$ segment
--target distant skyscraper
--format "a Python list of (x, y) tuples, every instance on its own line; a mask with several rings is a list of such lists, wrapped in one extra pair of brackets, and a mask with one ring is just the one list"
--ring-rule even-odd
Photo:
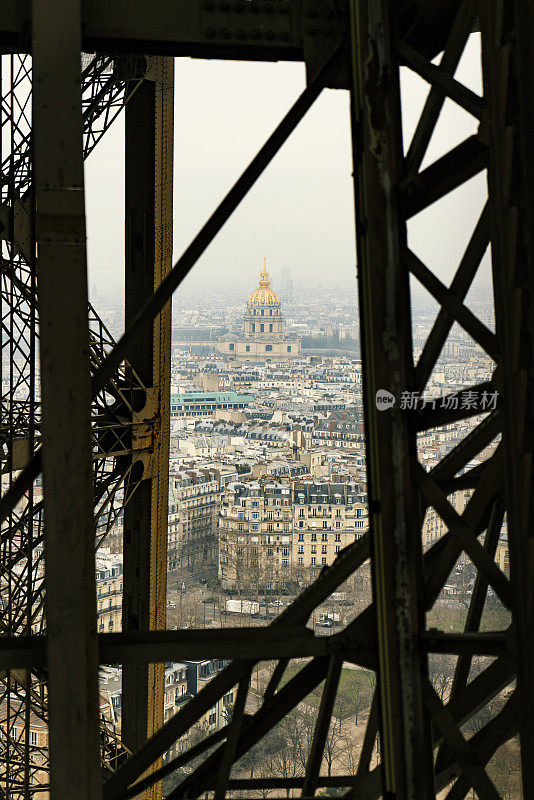
[(286, 290), (288, 285), (291, 281), (291, 269), (287, 267), (281, 268), (281, 279), (280, 284), (283, 290)]
[(286, 288), (286, 301), (289, 303), (293, 303), (294, 299), (294, 291), (293, 282), (291, 278), (287, 283)]

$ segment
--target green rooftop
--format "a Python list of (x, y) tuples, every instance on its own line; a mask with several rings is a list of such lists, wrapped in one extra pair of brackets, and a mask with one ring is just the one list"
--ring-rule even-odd
[(250, 403), (254, 401), (254, 397), (249, 394), (239, 394), (235, 392), (196, 392), (192, 393), (171, 393), (171, 405), (178, 405), (211, 404), (246, 403)]

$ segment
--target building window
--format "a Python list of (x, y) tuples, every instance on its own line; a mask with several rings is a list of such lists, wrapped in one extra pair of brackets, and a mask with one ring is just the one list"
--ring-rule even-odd
[(255, 332), (255, 323), (252, 323), (252, 331)]
[(287, 346), (287, 352), (291, 352), (291, 346)]
[(325, 554), (327, 553), (327, 545), (322, 545), (322, 553)]
[(335, 548), (335, 552), (336, 554), (340, 552), (340, 548), (341, 549), (339, 545), (336, 545)]
[(225, 706), (229, 705), (233, 703), (233, 691), (229, 692), (223, 696), (223, 703)]
[(264, 323), (260, 324), (260, 332), (264, 332), (264, 324), (262, 324)]
[(269, 324), (269, 332), (272, 332), (273, 330), (273, 325), (271, 324)]
[(324, 557), (323, 556), (321, 560), (323, 565), (326, 565), (327, 563), (327, 559), (328, 558)]
[(317, 541), (317, 535), (318, 534), (312, 533), (311, 537), (311, 541), (313, 542)]
[(323, 528), (327, 528), (327, 521), (325, 521), (327, 520), (323, 521), (322, 526), (323, 524)]
[(315, 566), (316, 564), (316, 557), (311, 557), (311, 566)]
[(38, 742), (37, 733), (36, 731), (30, 730), (30, 745), (35, 746), (37, 746)]
[(250, 346), (248, 345), (246, 345), (246, 352), (250, 352)]
[(299, 545), (298, 549), (298, 553), (303, 555), (304, 551), (303, 545)]
[(341, 536), (340, 534), (336, 534), (335, 536), (335, 540), (336, 542), (340, 542), (341, 540)]
[(298, 537), (298, 541), (301, 542), (305, 541), (304, 540), (304, 534), (300, 533), (299, 533)]
[(298, 559), (298, 565), (301, 566), (303, 565), (303, 559), (304, 558), (300, 557)]
[(328, 541), (328, 534), (324, 533), (322, 535), (322, 541)]
[(287, 567), (288, 565), (288, 559), (282, 559), (282, 566)]
[(265, 348), (267, 352), (271, 352), (272, 350), (272, 345), (266, 345), (266, 348)]
[(318, 551), (317, 550), (316, 545), (312, 545), (311, 548), (311, 553), (314, 554)]

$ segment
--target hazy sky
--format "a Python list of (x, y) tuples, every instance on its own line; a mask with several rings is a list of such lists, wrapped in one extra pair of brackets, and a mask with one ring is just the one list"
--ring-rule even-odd
[[(296, 283), (307, 279), (311, 284), (353, 281), (356, 267), (348, 91), (326, 90), (193, 270), (189, 283), (243, 282), (247, 288), (257, 276), (265, 255), (276, 284), (281, 267), (291, 267)], [(174, 261), (180, 254), (302, 90), (305, 70), (302, 64), (267, 64), (177, 59), (175, 73)], [(120, 287), (122, 280), (124, 214), (123, 123), (120, 117), (87, 161), (86, 170), (90, 285)], [(409, 228), (410, 245), (443, 280), (450, 281), (485, 197), (485, 177), (478, 177), (415, 220)], [(426, 164), (476, 130), (475, 120), (448, 101), (427, 157)], [(405, 135), (411, 134), (428, 87), (423, 81), (403, 69), (403, 91), (405, 99)], [(477, 91), (480, 87), (479, 38), (473, 35), (457, 74)], [(489, 283), (487, 268), (479, 285)]]

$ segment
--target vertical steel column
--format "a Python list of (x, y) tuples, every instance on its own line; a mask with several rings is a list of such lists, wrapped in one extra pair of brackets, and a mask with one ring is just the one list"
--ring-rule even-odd
[(38, 298), (40, 333), (46, 580), (47, 650), (50, 733), (50, 765), (51, 795), (55, 798), (98, 798), (101, 794), (98, 713), (96, 611), (90, 423), (90, 390), (86, 245), (82, 135), (81, 77), (81, 3), (70, 0), (32, 1), (33, 109), (33, 133), (36, 218), (36, 237), (38, 245)]
[[(126, 242), (125, 313), (127, 326), (172, 267), (172, 161), (173, 143), (174, 61), (168, 58), (152, 58), (149, 63), (146, 79), (126, 106)], [(170, 357), (171, 307), (170, 300), (156, 319), (150, 337), (145, 337), (130, 358), (130, 362), (148, 388), (145, 407), (139, 414), (152, 427), (152, 456), (137, 464), (134, 470), (144, 468), (144, 479), (124, 512), (124, 571), (123, 630), (147, 630), (164, 629), (166, 620), (166, 577), (170, 403)], [(123, 671), (123, 737), (126, 744), (134, 751), (162, 724), (164, 665), (159, 665), (126, 666)]]
[[(418, 650), (418, 634), (424, 623), (421, 607), (422, 563), (417, 491), (410, 479), (410, 466), (416, 455), (416, 441), (405, 411), (399, 409), (401, 393), (413, 387), (413, 372), (409, 278), (400, 258), (400, 249), (406, 240), (406, 227), (397, 207), (397, 191), (403, 168), (399, 76), (398, 63), (391, 50), (391, 4), (384, 0), (351, 0), (352, 122), (357, 238), (359, 301), (362, 337), (362, 362), (373, 585), (377, 624), (383, 796), (389, 800), (411, 800), (434, 797), (430, 727), (422, 701), (421, 674), (425, 662)], [(394, 408), (377, 409), (377, 391), (386, 390), (397, 399)]]
[(534, 108), (532, 94), (533, 69), (531, 55), (534, 14), (530, 3), (519, 0), (511, 4), (501, 4), (488, 0), (482, 4), (481, 23), (483, 47), (484, 94), (488, 99), (488, 130), (490, 157), (488, 180), (492, 229), (492, 253), (496, 330), (503, 352), (503, 401), (504, 423), (503, 439), (506, 461), (505, 480), (511, 581), (514, 597), (513, 619), (516, 633), (519, 710), (523, 794), (525, 798), (534, 796), (534, 729), (532, 721), (534, 710), (534, 641), (532, 635), (534, 620), (534, 495), (533, 491), (534, 399), (534, 176), (531, 151), (534, 128)]

